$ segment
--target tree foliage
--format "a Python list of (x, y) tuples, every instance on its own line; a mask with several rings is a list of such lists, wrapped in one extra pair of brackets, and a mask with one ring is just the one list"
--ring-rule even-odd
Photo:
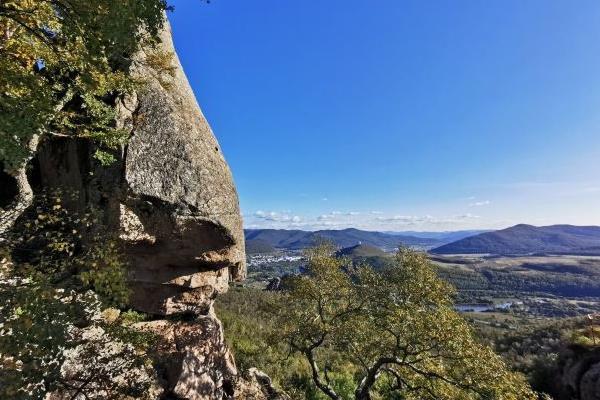
[[(158, 39), (158, 33), (163, 23), (163, 13), (167, 7), (165, 0), (11, 0), (0, 3), (0, 135), (0, 160), (9, 171), (20, 166), (35, 149), (31, 141), (42, 135), (76, 136), (88, 138), (109, 148), (114, 148), (125, 141), (128, 136), (115, 125), (115, 100), (117, 95), (131, 91), (136, 83), (129, 73), (136, 52), (143, 47), (150, 49)], [(101, 160), (108, 161), (106, 153), (98, 153)]]
[(302, 354), (308, 362), (315, 385), (331, 399), (345, 398), (332, 387), (331, 376), (342, 365), (327, 361), (326, 352), (333, 350), (346, 358), (341, 363), (351, 363), (355, 368), (356, 385), (353, 392), (356, 399), (387, 398), (410, 399), (490, 399), (520, 400), (535, 397), (522, 376), (509, 371), (499, 357), (488, 347), (477, 342), (469, 325), (452, 307), (452, 288), (437, 277), (435, 270), (424, 255), (404, 249), (398, 253), (392, 266), (378, 272), (367, 266), (353, 267), (342, 259), (332, 256), (332, 249), (327, 246), (320, 246), (309, 253), (308, 274), (296, 277), (289, 292), (276, 304), (278, 329), (274, 338), (276, 342), (285, 342), (290, 352)]
[(70, 211), (62, 204), (77, 197), (77, 193), (67, 193), (63, 191), (38, 193), (33, 204), (25, 213), (11, 231), (4, 235), (3, 247), (8, 251), (12, 262), (9, 275), (31, 281), (43, 281), (46, 286), (82, 292), (92, 290), (108, 305), (122, 307), (126, 305), (130, 291), (126, 285), (126, 262), (120, 248), (118, 238), (101, 223), (99, 210), (89, 207), (82, 212)]
[(55, 193), (37, 195), (35, 201), (0, 244), (0, 398), (23, 399), (42, 399), (48, 393), (63, 393), (67, 398), (113, 399), (137, 393), (136, 397), (149, 399), (154, 379), (149, 357), (146, 353), (152, 338), (127, 328), (127, 313), (121, 317), (115, 308), (115, 318), (105, 318), (102, 311), (126, 305), (129, 292), (126, 283), (126, 264), (116, 240), (98, 221), (93, 209), (81, 213), (69, 212), (62, 204), (67, 195)]

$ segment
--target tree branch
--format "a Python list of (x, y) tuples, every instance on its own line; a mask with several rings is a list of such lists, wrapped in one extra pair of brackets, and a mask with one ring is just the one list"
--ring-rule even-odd
[(342, 397), (338, 395), (330, 385), (323, 381), (320, 375), (318, 366), (314, 357), (313, 349), (307, 349), (304, 353), (308, 361), (311, 368), (312, 376), (314, 382), (317, 387), (325, 394), (329, 397), (334, 400), (342, 400)]

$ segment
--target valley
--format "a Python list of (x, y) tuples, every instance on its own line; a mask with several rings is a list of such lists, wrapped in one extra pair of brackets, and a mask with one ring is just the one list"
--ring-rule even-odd
[[(478, 340), (493, 347), (511, 368), (525, 374), (533, 388), (562, 399), (564, 387), (557, 383), (566, 372), (557, 367), (561, 360), (575, 364), (582, 356), (572, 352), (573, 347), (595, 360), (594, 348), (596, 337), (600, 338), (600, 271), (600, 257), (575, 255), (502, 255), (478, 254), (442, 255), (429, 253), (428, 258), (437, 268), (438, 275), (455, 287), (454, 306), (475, 330)], [(248, 254), (248, 278), (244, 284), (239, 284), (218, 303), (219, 311), (230, 319), (225, 320), (226, 328), (234, 331), (241, 328), (230, 315), (240, 311), (249, 315), (260, 315), (261, 306), (254, 305), (254, 298), (260, 304), (277, 301), (282, 290), (286, 290), (285, 277), (305, 273), (306, 260), (302, 250), (279, 249), (266, 254)], [(394, 254), (369, 245), (360, 244), (340, 249), (338, 255), (350, 258), (354, 264), (367, 263), (376, 268), (382, 268), (391, 263)], [(277, 362), (270, 353), (265, 353), (261, 348), (251, 349), (239, 337), (245, 338), (245, 331), (238, 331), (232, 344), (241, 362), (250, 364), (273, 365)], [(264, 367), (281, 382), (292, 379), (278, 372), (281, 368)], [(271, 326), (267, 318), (246, 324), (254, 326), (253, 332), (259, 331), (261, 326)]]
[[(600, 312), (600, 255), (545, 254), (541, 252), (524, 255), (510, 255), (482, 253), (464, 254), (439, 254), (438, 247), (433, 249), (425, 243), (443, 240), (439, 237), (418, 237), (388, 233), (384, 234), (355, 230), (342, 230), (327, 235), (340, 249), (338, 255), (350, 258), (355, 263), (366, 263), (377, 269), (389, 265), (394, 254), (394, 247), (389, 243), (390, 237), (403, 238), (409, 237), (422, 240), (411, 245), (400, 243), (397, 247), (404, 245), (423, 251), (430, 251), (429, 258), (438, 268), (438, 275), (456, 288), (455, 302), (458, 310), (478, 320), (488, 320), (490, 315), (512, 316), (521, 322), (508, 324), (513, 327), (542, 320), (580, 316)], [(253, 230), (251, 235), (269, 244), (268, 253), (248, 252), (248, 279), (244, 285), (257, 288), (265, 288), (272, 279), (302, 273), (305, 261), (302, 247), (296, 239), (290, 248), (275, 248), (267, 241), (274, 232), (262, 233)], [(456, 246), (465, 241), (476, 242), (483, 235), (486, 245), (496, 245), (489, 238), (489, 231), (470, 237), (462, 238), (441, 247)], [(282, 239), (288, 231), (278, 231), (276, 235), (279, 245), (291, 242)], [(294, 237), (316, 237), (318, 233), (303, 234), (295, 230)], [(585, 243), (594, 245), (598, 238), (587, 235)], [(510, 229), (502, 232), (504, 243), (510, 235)], [(569, 227), (568, 234), (582, 232)], [(369, 240), (365, 244), (356, 238)], [(522, 228), (518, 226), (516, 230), (522, 234)], [(530, 237), (529, 242), (538, 240)]]
[(0, 4), (0, 235), (0, 400), (600, 400), (600, 177), (597, 173), (600, 139), (597, 133), (598, 2), (398, 2), (330, 1), (321, 3), (157, 0), (2, 0)]

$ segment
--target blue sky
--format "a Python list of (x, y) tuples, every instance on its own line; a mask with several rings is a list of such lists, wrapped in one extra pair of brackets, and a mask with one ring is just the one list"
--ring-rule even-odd
[(355, 227), (373, 230), (444, 230), (506, 227), (520, 222), (541, 225), (557, 223), (600, 224), (600, 1), (466, 1), (331, 0), (315, 2), (276, 0), (212, 0), (210, 4), (189, 0), (176, 0), (170, 17), (177, 51), (198, 100), (221, 145), (232, 170), (238, 189), (246, 227), (268, 227), (310, 229)]

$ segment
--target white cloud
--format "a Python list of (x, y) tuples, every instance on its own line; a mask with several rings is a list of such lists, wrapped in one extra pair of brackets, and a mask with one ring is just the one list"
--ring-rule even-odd
[(583, 193), (593, 193), (600, 192), (600, 187), (590, 186), (591, 187), (587, 187), (582, 190)]
[(319, 221), (324, 221), (331, 220), (335, 218), (335, 215), (329, 214), (323, 214), (317, 217), (318, 222)]
[(353, 219), (348, 217), (354, 217), (360, 215), (360, 212), (354, 211), (343, 212), (341, 211), (331, 211), (330, 213), (326, 214), (319, 215), (319, 217), (317, 217), (317, 220), (322, 221), (329, 221), (333, 220), (344, 221), (349, 221)]
[(292, 222), (296, 223), (301, 221), (300, 217), (296, 215), (292, 215), (288, 212), (277, 212), (273, 211), (267, 212), (261, 210), (257, 210), (253, 215), (255, 218), (267, 221), (276, 222)]
[(457, 224), (469, 219), (475, 219), (480, 217), (472, 214), (463, 214), (459, 215), (440, 217), (436, 217), (429, 215), (418, 216), (404, 215), (397, 215), (386, 217), (376, 217), (376, 220), (382, 224), (393, 225), (399, 228), (406, 226), (426, 226), (449, 225)]
[(377, 217), (376, 220), (383, 222), (402, 222), (406, 223), (423, 222), (433, 219), (434, 218), (428, 215), (422, 216), (395, 215), (394, 216), (384, 217)]
[(469, 204), (470, 207), (478, 207), (487, 205), (491, 204), (491, 201), (489, 200), (482, 200), (484, 201), (480, 201), (474, 202)]
[(476, 219), (481, 217), (479, 216), (468, 213), (467, 214), (457, 215), (453, 218), (460, 219)]
[(313, 230), (326, 229), (338, 229), (353, 228), (376, 231), (428, 230), (441, 230), (464, 229), (478, 227), (487, 227), (486, 220), (482, 220), (479, 216), (470, 213), (442, 216), (435, 216), (427, 214), (419, 215), (406, 215), (400, 214), (390, 215), (377, 211), (371, 211), (365, 212), (336, 210), (317, 215), (299, 215), (288, 210), (282, 211), (273, 211), (259, 210), (245, 217), (245, 227), (252, 228), (295, 229)]

